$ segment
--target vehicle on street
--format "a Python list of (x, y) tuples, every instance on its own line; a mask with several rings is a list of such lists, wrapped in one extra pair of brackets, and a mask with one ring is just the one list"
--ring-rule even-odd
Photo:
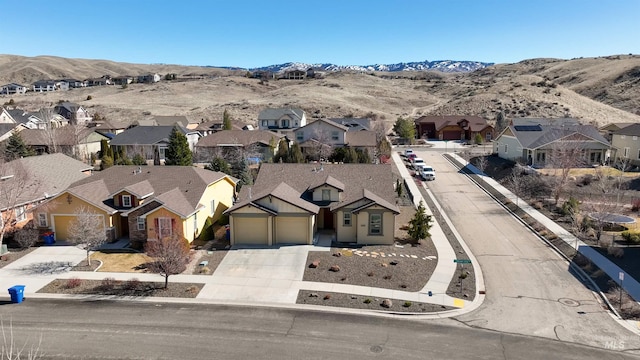
[(405, 158), (412, 154), (414, 154), (413, 150), (409, 148), (404, 150), (403, 155)]
[(422, 180), (429, 181), (435, 180), (436, 176), (435, 174), (435, 170), (432, 166), (426, 165), (422, 165), (418, 173)]
[(426, 164), (425, 163), (423, 159), (418, 157), (416, 157), (411, 160), (411, 167), (416, 171), (418, 171), (422, 165)]

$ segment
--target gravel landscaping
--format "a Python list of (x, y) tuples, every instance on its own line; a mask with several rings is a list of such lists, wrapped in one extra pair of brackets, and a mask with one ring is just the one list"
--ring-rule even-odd
[(168, 288), (164, 289), (164, 282), (143, 282), (133, 279), (126, 281), (121, 281), (110, 278), (106, 278), (102, 280), (88, 280), (73, 278), (71, 279), (56, 279), (37, 291), (37, 293), (70, 294), (95, 295), (102, 295), (156, 297), (195, 298), (198, 294), (204, 285), (199, 283), (169, 283)]
[(385, 299), (368, 296), (354, 295), (339, 293), (310, 291), (306, 290), (301, 290), (298, 294), (297, 303), (301, 304), (320, 305), (324, 306), (348, 308), (372, 310), (379, 310), (387, 312), (427, 313), (432, 312), (438, 312), (455, 309), (451, 307), (441, 305), (395, 300), (383, 303)]

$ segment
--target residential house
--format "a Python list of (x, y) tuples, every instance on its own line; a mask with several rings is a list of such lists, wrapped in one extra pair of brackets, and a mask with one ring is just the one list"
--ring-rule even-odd
[(114, 77), (111, 79), (113, 84), (116, 85), (121, 85), (121, 86), (130, 84), (134, 82), (134, 78), (133, 76), (123, 75), (125, 76), (120, 76)]
[(618, 131), (631, 125), (636, 124), (634, 123), (610, 123), (599, 128), (600, 133), (610, 142), (612, 141), (612, 135)]
[(328, 120), (342, 125), (347, 127), (348, 131), (352, 131), (371, 130), (371, 120), (368, 118), (329, 118)]
[(216, 132), (223, 130), (223, 126), (224, 126), (222, 121), (209, 121), (205, 122), (202, 122), (196, 126), (194, 130), (198, 131), (203, 137), (205, 137)]
[(39, 156), (32, 156), (19, 159), (0, 165), (0, 184), (4, 194), (0, 199), (0, 210), (5, 224), (9, 224), (8, 232), (14, 229), (22, 227), (33, 220), (40, 225), (46, 224), (46, 218), (38, 216), (34, 219), (32, 209), (37, 204), (60, 193), (72, 183), (85, 178), (91, 174), (92, 167), (65, 155), (59, 153)]
[[(148, 161), (153, 161), (156, 153), (162, 165), (165, 159), (165, 152), (169, 145), (169, 139), (174, 126), (135, 126), (120, 133), (111, 139), (110, 144), (114, 152), (123, 150), (127, 156), (131, 158), (136, 154), (140, 154)], [(191, 151), (193, 151), (196, 144), (201, 135), (196, 131), (190, 131), (181, 126), (177, 125), (175, 127), (186, 136)]]
[(155, 73), (148, 73), (150, 74), (145, 74), (137, 76), (137, 82), (140, 83), (155, 83), (160, 81), (161, 80), (161, 76), (159, 74)]
[(617, 164), (623, 164), (626, 166), (631, 166), (636, 167), (640, 166), (640, 123), (635, 123), (624, 127), (612, 133), (611, 144), (613, 151), (610, 158), (614, 159)]
[(104, 76), (100, 78), (93, 78), (87, 79), (85, 80), (86, 86), (102, 86), (111, 85), (112, 83), (111, 78), (109, 77)]
[(27, 128), (23, 124), (15, 123), (0, 123), (0, 142), (2, 142), (6, 140), (10, 137), (11, 137), (14, 132), (18, 132), (23, 130)]
[(148, 240), (177, 236), (192, 241), (202, 233), (208, 218), (215, 222), (233, 202), (236, 183), (234, 179), (223, 173), (187, 166), (113, 166), (72, 184), (68, 189), (51, 199), (36, 210), (37, 216), (46, 220), (45, 228), (53, 231), (56, 241), (69, 239), (70, 226), (79, 212), (92, 213), (102, 218), (106, 234), (110, 240), (128, 237), (135, 248), (142, 248)]
[(306, 117), (305, 113), (302, 109), (286, 108), (268, 108), (261, 111), (258, 117), (258, 130), (269, 130), (286, 134), (291, 132), (293, 130), (306, 125)]
[(359, 164), (284, 164), (262, 163), (255, 184), (251, 187), (243, 186), (237, 201), (226, 213), (229, 214), (231, 245), (249, 244), (267, 246), (282, 244), (313, 244), (320, 231), (331, 233), (336, 241), (345, 243), (368, 244), (394, 244), (395, 217), (399, 212), (395, 204), (394, 177), (389, 165)]
[(88, 163), (91, 158), (91, 154), (97, 154), (100, 150), (101, 140), (108, 140), (108, 138), (94, 129), (77, 126), (66, 126), (58, 128), (54, 128), (46, 130), (40, 129), (28, 129), (22, 130), (20, 134), (25, 144), (33, 148), (37, 154), (54, 153), (62, 153)]
[(69, 86), (69, 88), (82, 88), (87, 86), (87, 82), (83, 80), (73, 79), (74, 78), (70, 78), (66, 79), (63, 79), (63, 81), (67, 82)]
[(488, 142), (492, 140), (494, 136), (494, 130), (492, 126), (488, 124), (487, 119), (477, 116), (439, 115), (431, 115), (427, 116), (423, 116), (415, 120), (417, 136), (424, 139), (451, 140), (474, 141), (476, 134), (480, 134), (483, 140)]
[(77, 103), (67, 102), (63, 102), (58, 104), (54, 107), (54, 112), (61, 115), (66, 119), (72, 124), (77, 125), (85, 125), (90, 122), (92, 118), (88, 111), (83, 107)]
[(11, 84), (6, 84), (1, 87), (0, 88), (0, 94), (10, 95), (17, 94), (24, 94), (28, 91), (28, 87), (15, 83), (9, 83)]
[(106, 136), (110, 136), (107, 134), (111, 134), (111, 138), (116, 135), (123, 132), (130, 126), (130, 122), (126, 121), (109, 120), (102, 118), (98, 120), (94, 119), (86, 126), (93, 128), (98, 132)]
[(599, 133), (598, 129), (591, 125), (581, 125), (578, 120), (569, 118), (563, 119), (534, 119), (524, 118), (522, 119), (513, 119), (510, 125), (501, 132), (495, 140), (493, 151), (501, 158), (525, 163), (534, 167), (542, 167), (554, 163), (554, 157), (561, 153), (571, 152), (577, 154), (576, 163), (586, 165), (605, 163), (607, 152), (612, 145)]
[[(34, 129), (45, 129), (51, 127), (59, 127), (68, 125), (68, 121), (58, 114), (50, 114), (46, 115), (42, 112), (34, 113), (29, 113), (21, 109), (4, 110), (13, 122), (22, 124), (25, 128)], [(48, 121), (44, 119), (48, 117)]]
[(69, 85), (66, 81), (54, 80), (40, 80), (33, 83), (33, 92), (45, 92), (61, 90), (65, 91), (69, 89)]
[(255, 130), (251, 131), (243, 130), (221, 130), (200, 139), (196, 146), (196, 156), (199, 161), (210, 161), (213, 155), (228, 156), (230, 152), (236, 151), (241, 152), (248, 157), (253, 159), (257, 162), (268, 161), (274, 156), (277, 151), (280, 139), (284, 137), (283, 135), (266, 130)]
[(358, 127), (342, 125), (337, 121), (326, 119), (319, 119), (295, 130), (295, 141), (299, 143), (302, 151), (304, 155), (313, 160), (325, 160), (331, 153), (333, 148), (338, 147), (353, 147), (359, 149), (368, 151), (371, 156), (376, 146), (376, 136), (375, 132), (366, 130), (357, 131)]
[(285, 70), (279, 78), (281, 79), (302, 80), (306, 78), (307, 74), (308, 73), (304, 70), (298, 69), (294, 69), (290, 70)]
[(183, 127), (187, 129), (195, 128), (195, 126), (189, 126), (193, 124), (197, 126), (197, 122), (190, 122), (186, 116), (154, 116), (153, 119), (156, 125), (161, 126), (172, 126), (178, 124)]
[(255, 71), (252, 73), (252, 77), (255, 78), (263, 80), (267, 80), (274, 79), (276, 78), (276, 74), (274, 72), (270, 71), (257, 70), (259, 71)]

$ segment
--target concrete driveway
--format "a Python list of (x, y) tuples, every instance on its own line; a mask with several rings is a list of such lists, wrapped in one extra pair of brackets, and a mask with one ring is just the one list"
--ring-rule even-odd
[(197, 297), (225, 301), (236, 300), (240, 298), (250, 302), (283, 303), (294, 303), (299, 289), (296, 285), (302, 281), (307, 257), (309, 251), (328, 251), (330, 248), (322, 247), (294, 245), (296, 246), (283, 246), (276, 248), (243, 248), (230, 250), (200, 293)]

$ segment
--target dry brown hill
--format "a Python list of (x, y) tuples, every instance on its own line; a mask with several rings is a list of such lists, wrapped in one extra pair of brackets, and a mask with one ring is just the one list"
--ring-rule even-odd
[(417, 116), (425, 114), (459, 114), (480, 115), (492, 120), (500, 110), (510, 117), (553, 117), (570, 116), (599, 124), (615, 122), (640, 122), (640, 86), (640, 56), (625, 55), (574, 60), (534, 59), (514, 64), (500, 64), (475, 72), (463, 74), (448, 74), (433, 72), (409, 73), (330, 73), (324, 79), (261, 81), (244, 77), (244, 72), (194, 66), (129, 64), (102, 60), (69, 59), (45, 56), (31, 58), (0, 54), (0, 84), (15, 82), (28, 84), (38, 79), (71, 77), (81, 79), (106, 75), (135, 75), (148, 72), (177, 73), (181, 80), (154, 84), (132, 84), (127, 87), (109, 86), (75, 89), (65, 92), (12, 96), (17, 106), (31, 110), (63, 100), (78, 102), (90, 110), (112, 120), (132, 120), (158, 115), (184, 115), (195, 120), (220, 120), (224, 109), (229, 110), (234, 118), (244, 123), (254, 123), (259, 111), (267, 107), (289, 106), (302, 108), (312, 117), (372, 116), (390, 123), (400, 116)]

